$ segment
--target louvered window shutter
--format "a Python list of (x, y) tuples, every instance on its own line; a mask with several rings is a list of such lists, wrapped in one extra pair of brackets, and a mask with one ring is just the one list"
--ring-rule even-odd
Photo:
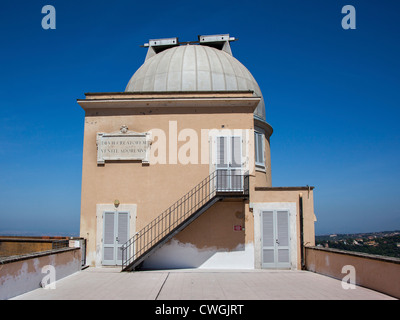
[(241, 137), (235, 136), (233, 137), (231, 137), (232, 141), (231, 146), (231, 157), (232, 155), (231, 163), (231, 167), (236, 168), (238, 168), (242, 166), (242, 159)]
[(257, 166), (265, 167), (265, 163), (264, 150), (265, 149), (264, 144), (263, 134), (256, 132), (255, 133), (255, 162)]
[(274, 249), (275, 243), (274, 229), (273, 216), (273, 211), (262, 211), (262, 241), (263, 259), (262, 264), (269, 264), (274, 263), (275, 247)]
[(277, 228), (278, 250), (278, 263), (288, 263), (289, 261), (289, 229), (288, 212), (286, 211), (277, 211)]
[(112, 212), (105, 212), (104, 215), (104, 225), (103, 246), (103, 251), (104, 249), (103, 258), (103, 262), (106, 261), (114, 261), (115, 257), (115, 251), (114, 244), (115, 236), (114, 213)]
[(120, 248), (123, 244), (127, 242), (129, 237), (129, 213), (127, 212), (119, 212), (118, 215), (118, 244), (117, 259), (118, 261), (122, 260), (122, 252)]
[(226, 168), (228, 167), (227, 158), (227, 137), (226, 137), (220, 136), (222, 137), (217, 137), (217, 148), (216, 152), (217, 156), (217, 164), (216, 162), (217, 168)]

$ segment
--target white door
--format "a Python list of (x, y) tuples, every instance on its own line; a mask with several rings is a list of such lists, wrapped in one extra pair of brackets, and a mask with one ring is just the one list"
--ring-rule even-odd
[(261, 214), (262, 221), (261, 225), (262, 229), (261, 231), (262, 237), (262, 268), (290, 268), (290, 245), (289, 222), (289, 212), (286, 210), (272, 210), (270, 211), (262, 211)]
[(102, 265), (122, 265), (122, 253), (121, 248), (124, 243), (129, 239), (129, 212), (104, 212), (103, 217), (103, 244)]
[(218, 136), (216, 139), (216, 152), (215, 150), (216, 158), (217, 182), (217, 191), (242, 191), (243, 189), (242, 157), (242, 140), (241, 136)]

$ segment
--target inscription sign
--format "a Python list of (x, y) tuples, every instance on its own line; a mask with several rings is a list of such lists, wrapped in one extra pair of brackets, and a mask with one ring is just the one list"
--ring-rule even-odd
[(107, 161), (138, 160), (147, 163), (149, 162), (150, 140), (150, 133), (140, 133), (128, 131), (126, 126), (122, 126), (120, 132), (110, 133), (97, 133), (97, 164), (103, 164)]

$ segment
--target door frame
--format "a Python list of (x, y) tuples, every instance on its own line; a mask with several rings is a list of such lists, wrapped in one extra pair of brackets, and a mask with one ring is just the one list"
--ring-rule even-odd
[[(233, 183), (232, 176), (231, 172), (235, 171), (239, 172), (239, 176), (243, 176), (244, 172), (244, 168), (243, 149), (243, 135), (235, 133), (229, 134), (225, 133), (215, 134), (212, 152), (213, 158), (213, 163), (218, 177), (218, 171), (224, 171), (228, 172), (227, 178), (227, 182), (226, 184), (228, 187), (227, 191), (232, 191), (233, 189)], [(225, 151), (226, 151), (227, 167), (218, 167), (218, 138), (226, 138), (227, 144)], [(239, 147), (240, 145), (240, 166), (232, 166), (232, 138), (239, 138), (240, 140)], [(237, 191), (242, 191), (244, 187), (244, 182), (242, 179), (240, 182), (240, 186)], [(219, 188), (216, 180), (216, 187), (218, 191), (226, 191), (224, 188), (220, 189)]]
[[(115, 210), (113, 211), (103, 211), (103, 236), (102, 243), (103, 241), (102, 252), (102, 265), (113, 266), (122, 265), (122, 258), (120, 261), (118, 258), (118, 252), (122, 246), (129, 238), (130, 233), (129, 228), (130, 213), (127, 211)], [(114, 219), (113, 228), (113, 237), (114, 239), (113, 244), (107, 244), (107, 247), (111, 247), (114, 249), (113, 254), (114, 256), (112, 260), (104, 260), (104, 253), (106, 246), (104, 242), (105, 228), (106, 227), (105, 220), (105, 214), (112, 214)], [(121, 242), (119, 238), (119, 232), (120, 228), (119, 223), (119, 214), (127, 214), (128, 222), (126, 226), (127, 228), (127, 233), (128, 239)]]
[[(265, 268), (290, 268), (291, 264), (290, 257), (291, 259), (290, 250), (290, 243), (291, 239), (290, 230), (290, 218), (289, 211), (286, 209), (279, 210), (275, 209), (273, 210), (261, 210), (261, 237), (262, 251), (261, 249), (262, 267)], [(284, 212), (287, 216), (287, 226), (288, 246), (280, 246), (279, 240), (279, 229), (278, 220), (279, 222), (278, 212)], [(272, 246), (264, 246), (264, 237), (266, 236), (263, 231), (264, 231), (264, 213), (272, 213)], [(273, 251), (274, 258), (274, 262), (268, 263), (264, 262), (264, 250), (267, 248)], [(279, 262), (279, 250), (288, 250), (288, 262)]]
[(298, 253), (299, 255), (298, 240), (299, 242), (298, 235), (297, 227), (298, 221), (297, 206), (296, 202), (260, 202), (256, 203), (250, 203), (250, 208), (253, 208), (254, 222), (254, 249), (255, 253), (254, 262), (255, 268), (261, 269), (264, 268), (262, 264), (262, 211), (289, 211), (289, 232), (290, 240), (289, 244), (290, 258), (290, 269), (294, 270), (298, 270), (298, 260), (299, 262)]
[(137, 204), (119, 204), (117, 209), (114, 204), (96, 204), (96, 226), (95, 228), (96, 238), (95, 248), (91, 249), (92, 251), (88, 250), (87, 257), (87, 261), (91, 261), (94, 260), (96, 267), (102, 267), (103, 265), (102, 261), (103, 257), (103, 238), (104, 230), (103, 212), (128, 212), (130, 217), (129, 220), (129, 238), (135, 234), (136, 230)]

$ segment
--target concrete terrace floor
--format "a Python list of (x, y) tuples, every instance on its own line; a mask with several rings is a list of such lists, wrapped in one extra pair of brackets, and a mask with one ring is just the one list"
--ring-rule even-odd
[(214, 270), (192, 269), (145, 271), (126, 273), (121, 273), (119, 268), (88, 268), (57, 281), (55, 289), (46, 289), (40, 288), (13, 298), (19, 300), (127, 300), (266, 300), (382, 300), (394, 298), (372, 290), (358, 286), (354, 289), (343, 289), (339, 280), (322, 275), (306, 271), (258, 270)]

